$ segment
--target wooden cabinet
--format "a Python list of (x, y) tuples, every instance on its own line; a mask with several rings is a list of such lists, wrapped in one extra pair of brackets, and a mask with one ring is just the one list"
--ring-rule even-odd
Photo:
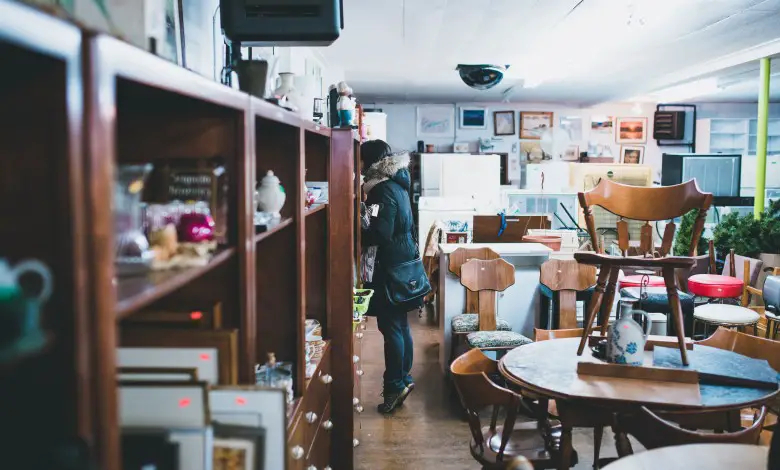
[[(124, 322), (140, 311), (170, 303), (221, 305), (223, 327), (238, 330), (238, 384), (255, 384), (254, 365), (266, 361), (267, 352), (293, 365), (295, 405), (288, 424), (288, 470), (303, 469), (311, 456), (316, 466), (352, 469), (353, 342), (351, 316), (356, 216), (355, 151), (359, 148), (350, 129), (328, 129), (264, 101), (223, 86), (112, 37), (95, 34), (18, 2), (0, 0), (0, 50), (6, 69), (25, 72), (0, 74), (0, 176), (3, 195), (0, 210), (15, 221), (0, 230), (4, 256), (13, 261), (34, 257), (48, 264), (55, 276), (53, 297), (43, 312), (43, 324), (52, 342), (41, 356), (25, 358), (0, 375), (0, 386), (12, 399), (2, 406), (5, 425), (16, 430), (22, 441), (83, 442), (98, 469), (120, 469), (116, 350)], [(112, 198), (116, 168), (123, 164), (154, 164), (171, 159), (196, 158), (218, 155), (227, 174), (225, 238), (214, 256), (204, 265), (125, 278), (115, 276)], [(255, 233), (253, 196), (257, 181), (269, 170), (275, 171), (288, 195), (279, 224), (262, 233)], [(328, 348), (312, 381), (305, 379), (305, 319), (319, 319)], [(303, 192), (305, 180), (329, 182), (329, 202), (306, 210)], [(55, 399), (40, 401), (41, 377), (45, 377), (45, 388)], [(328, 433), (323, 430), (325, 416), (334, 424)]]

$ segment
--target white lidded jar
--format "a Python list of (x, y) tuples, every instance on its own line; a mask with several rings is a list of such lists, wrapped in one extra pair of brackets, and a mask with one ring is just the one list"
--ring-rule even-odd
[(280, 180), (274, 175), (273, 171), (269, 170), (266, 175), (261, 181), (260, 185), (256, 192), (256, 197), (257, 209), (260, 211), (270, 213), (276, 218), (280, 218), (280, 211), (284, 204), (286, 199), (286, 195), (284, 190), (280, 183)]

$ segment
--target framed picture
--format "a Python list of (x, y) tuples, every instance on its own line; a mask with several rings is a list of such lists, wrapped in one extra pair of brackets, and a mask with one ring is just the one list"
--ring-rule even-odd
[(218, 302), (210, 306), (194, 304), (190, 305), (178, 302), (169, 306), (165, 304), (159, 305), (160, 309), (140, 311), (135, 313), (124, 321), (125, 324), (153, 327), (171, 327), (205, 329), (220, 329), (222, 325), (222, 304)]
[(493, 113), (494, 127), (494, 136), (515, 135), (515, 111), (497, 111)]
[(124, 382), (137, 381), (156, 382), (162, 381), (169, 382), (193, 382), (198, 381), (198, 377), (197, 368), (175, 367), (119, 367), (117, 371), (117, 382)]
[(570, 141), (575, 142), (582, 142), (582, 118), (578, 116), (563, 116), (559, 118), (559, 127), (567, 131), (569, 135)]
[(216, 424), (214, 425), (213, 456), (213, 470), (264, 470), (265, 429), (261, 427), (252, 427)]
[(287, 412), (286, 392), (282, 389), (268, 388), (256, 386), (220, 386), (212, 388), (210, 392), (209, 399), (212, 420), (221, 425), (261, 428), (265, 431), (264, 455), (261, 468), (268, 469), (285, 469)]
[(540, 140), (542, 135), (545, 131), (553, 126), (553, 112), (520, 112), (520, 139), (527, 139)]
[[(147, 370), (163, 368), (178, 369), (196, 369), (197, 378), (214, 386), (219, 382), (218, 352), (216, 348), (182, 348), (160, 347), (119, 347), (117, 351), (117, 365), (120, 370), (128, 369), (133, 370), (143, 369)], [(180, 373), (175, 373), (171, 376), (181, 377)]]
[(460, 107), (460, 117), (459, 124), (461, 129), (487, 129), (486, 115), (487, 111), (485, 108), (473, 107)]
[(441, 138), (454, 137), (455, 127), (455, 110), (454, 106), (419, 106), (417, 109), (417, 136), (425, 138)]
[(591, 117), (591, 134), (600, 135), (611, 135), (613, 132), (613, 116), (595, 115)]
[(203, 382), (128, 381), (118, 383), (119, 423), (122, 427), (169, 428), (203, 428), (212, 424), (209, 409), (208, 383)]
[(643, 163), (645, 148), (644, 146), (631, 146), (625, 145), (621, 146), (620, 159), (619, 163), (630, 164), (641, 164)]
[(564, 154), (562, 160), (566, 161), (570, 161), (574, 162), (579, 161), (580, 156), (579, 153), (579, 146), (575, 145), (572, 145), (565, 149)]
[(617, 135), (616, 133), (616, 142), (621, 144), (644, 143), (647, 141), (647, 126), (648, 120), (644, 117), (618, 117), (616, 120)]
[(185, 54), (182, 0), (165, 0), (165, 31), (163, 37), (163, 44), (159, 44), (157, 54), (179, 65), (186, 67)]
[(218, 383), (223, 384), (237, 384), (238, 366), (238, 347), (237, 330), (207, 330), (162, 328), (124, 327), (121, 331), (120, 345), (124, 348), (212, 348), (217, 351)]
[(454, 143), (453, 148), (454, 153), (469, 153), (469, 144), (466, 142), (458, 142)]

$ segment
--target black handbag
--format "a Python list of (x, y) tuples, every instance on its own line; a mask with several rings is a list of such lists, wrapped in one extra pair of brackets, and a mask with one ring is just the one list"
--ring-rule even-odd
[(385, 287), (387, 298), (390, 304), (394, 306), (399, 306), (403, 304), (417, 300), (420, 300), (431, 291), (431, 287), (420, 258), (419, 257), (413, 260), (396, 265), (387, 269)]

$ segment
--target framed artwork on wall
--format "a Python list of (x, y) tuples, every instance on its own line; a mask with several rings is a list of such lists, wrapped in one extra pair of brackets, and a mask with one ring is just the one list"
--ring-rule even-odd
[(595, 115), (591, 117), (591, 125), (590, 127), (592, 135), (611, 135), (613, 131), (614, 127), (613, 116)]
[(455, 110), (454, 106), (419, 106), (417, 109), (417, 136), (424, 138), (443, 138), (454, 137), (455, 125)]
[(540, 140), (542, 133), (553, 126), (553, 112), (520, 112), (520, 139), (527, 139)]
[(487, 123), (486, 116), (487, 112), (486, 108), (472, 107), (460, 107), (460, 129), (487, 129)]
[(619, 163), (624, 164), (641, 164), (643, 163), (645, 148), (644, 146), (637, 146), (625, 145), (621, 146), (620, 157)]
[(562, 160), (567, 161), (571, 161), (575, 162), (579, 160), (580, 157), (579, 152), (579, 146), (575, 145), (570, 145), (564, 152)]
[(515, 111), (497, 111), (493, 113), (494, 127), (494, 135), (496, 136), (515, 135)]
[(575, 142), (582, 142), (582, 118), (578, 116), (561, 116), (559, 119), (559, 127), (567, 131), (569, 135), (570, 141)]
[(620, 144), (642, 144), (647, 142), (647, 128), (648, 120), (644, 117), (618, 117), (616, 120), (616, 142)]

